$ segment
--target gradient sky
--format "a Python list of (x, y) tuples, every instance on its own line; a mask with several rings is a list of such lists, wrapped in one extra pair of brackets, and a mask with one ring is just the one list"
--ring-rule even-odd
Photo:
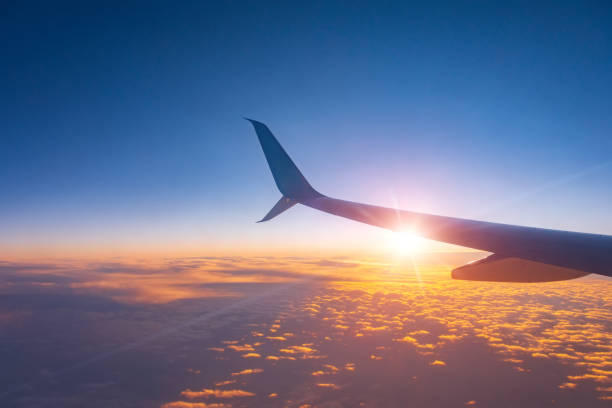
[(529, 2), (504, 5), (494, 2), (424, 6), (388, 3), (310, 2), (306, 5), (258, 2), (107, 3), (22, 2), (4, 6), (0, 26), (3, 61), (0, 65), (0, 186), (0, 252), (5, 257), (155, 252), (159, 253), (262, 252), (370, 249), (387, 238), (386, 232), (297, 207), (268, 224), (255, 224), (279, 197), (253, 131), (243, 116), (266, 122), (310, 181), (320, 192), (341, 198), (455, 216), (553, 228), (612, 234), (609, 204), (612, 200), (612, 117), (609, 110), (612, 85), (612, 13), (607, 3)]

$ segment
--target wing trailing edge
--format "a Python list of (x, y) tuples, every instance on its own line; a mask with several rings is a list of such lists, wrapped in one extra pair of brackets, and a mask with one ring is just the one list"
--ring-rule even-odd
[(451, 275), (453, 279), (478, 281), (505, 282), (516, 282), (529, 283), (558, 281), (574, 279), (588, 275), (588, 272), (555, 266), (543, 263), (530, 261), (514, 257), (509, 257), (497, 254), (493, 254), (485, 258), (459, 267), (452, 270)]

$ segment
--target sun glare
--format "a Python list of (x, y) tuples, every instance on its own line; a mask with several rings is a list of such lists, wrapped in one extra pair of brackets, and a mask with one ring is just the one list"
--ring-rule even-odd
[(412, 255), (422, 250), (423, 242), (422, 238), (420, 237), (412, 231), (399, 231), (393, 233), (391, 244), (393, 249), (396, 254), (401, 255)]

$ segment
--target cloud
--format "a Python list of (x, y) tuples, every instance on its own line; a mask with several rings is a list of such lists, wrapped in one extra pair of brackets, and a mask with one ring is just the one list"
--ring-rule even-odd
[(280, 336), (266, 336), (266, 339), (271, 340), (282, 341), (286, 341), (286, 337)]
[(332, 375), (338, 373), (339, 369), (335, 366), (330, 364), (324, 364), (323, 366), (323, 370), (318, 370), (311, 373), (312, 377), (313, 376)]
[(287, 348), (282, 348), (279, 350), (281, 353), (292, 354), (311, 354), (316, 352), (316, 350), (310, 347), (304, 345), (300, 346), (299, 345), (295, 345)]
[(261, 369), (257, 368), (258, 369), (245, 369), (238, 372), (235, 372), (230, 375), (234, 376), (240, 376), (254, 374), (263, 372), (265, 370)]
[(222, 403), (209, 403), (195, 402), (177, 401), (169, 402), (162, 405), (161, 408), (231, 408), (231, 405), (226, 404)]
[(225, 380), (227, 381), (223, 381), (217, 382), (216, 381), (215, 386), (218, 387), (229, 385), (236, 383), (236, 380)]
[(183, 390), (180, 394), (185, 397), (192, 399), (205, 397), (204, 398), (212, 397), (222, 399), (226, 399), (246, 397), (252, 397), (256, 395), (254, 393), (238, 389), (223, 390), (221, 389), (203, 389), (199, 391), (193, 391), (189, 389)]
[[(127, 382), (139, 390), (147, 382), (175, 384), (175, 399), (196, 400), (165, 402), (166, 407), (210, 407), (218, 399), (245, 398), (238, 402), (252, 406), (299, 404), (388, 406), (398, 403), (387, 396), (423, 398), (443, 380), (452, 382), (439, 405), (463, 406), (470, 396), (479, 395), (478, 406), (495, 405), (486, 394), (501, 392), (508, 387), (538, 386), (541, 395), (551, 399), (570, 394), (579, 406), (605, 406), (612, 374), (611, 287), (609, 283), (583, 281), (528, 285), (475, 283), (423, 276), (419, 279), (397, 273), (388, 280), (371, 280), (374, 268), (390, 273), (388, 268), (335, 261), (323, 267), (315, 261), (277, 259), (270, 262), (275, 271), (266, 274), (265, 259), (225, 258), (168, 260), (159, 265), (111, 263), (59, 266), (52, 271), (25, 267), (9, 276), (0, 287), (0, 321), (4, 343), (10, 345), (5, 364), (18, 367), (25, 355), (47, 355), (78, 363), (108, 354), (108, 344), (132, 344), (142, 338), (156, 338), (153, 345), (123, 349), (103, 367), (126, 366), (113, 372), (121, 385)], [(221, 318), (197, 320), (204, 313), (214, 313), (236, 303), (236, 298), (263, 292), (261, 299), (241, 306)], [(368, 278), (346, 282), (307, 277), (337, 267), (334, 278), (368, 269)], [(466, 385), (456, 372), (466, 366), (480, 381)], [(292, 288), (281, 295), (265, 296), (266, 290), (283, 287)], [(53, 366), (52, 358), (30, 364), (38, 368)], [(507, 395), (510, 405), (525, 406), (516, 395)], [(151, 367), (151, 378), (137, 375), (143, 367)], [(61, 350), (59, 344), (87, 345)], [(128, 394), (111, 397), (134, 402)], [(186, 371), (186, 367), (197, 367), (201, 374)], [(155, 337), (160, 331), (168, 333), (167, 337)], [(179, 322), (180, 330), (167, 331)], [(275, 402), (267, 396), (278, 393)], [(300, 284), (277, 283), (292, 280)], [(110, 374), (100, 370), (100, 378)]]
[(245, 344), (243, 345), (228, 345), (227, 348), (236, 351), (240, 352), (251, 351), (255, 351), (255, 349), (249, 344)]
[(302, 280), (328, 282), (336, 280), (359, 280), (369, 275), (365, 273), (355, 274), (355, 268), (363, 268), (363, 265), (348, 261), (305, 258), (259, 257), (249, 258), (237, 257), (198, 257), (180, 258), (152, 261), (121, 259), (123, 260), (86, 262), (75, 260), (66, 260), (56, 263), (25, 263), (0, 261), (0, 283), (10, 283), (12, 294), (19, 289), (30, 291), (41, 291), (40, 286), (47, 285), (46, 290), (64, 293), (73, 293), (100, 296), (124, 303), (164, 303), (182, 299), (209, 297), (223, 297), (240, 296), (239, 292), (228, 290), (230, 286), (235, 290), (239, 283), (245, 284), (296, 281)]
[(341, 388), (335, 384), (331, 383), (317, 383), (316, 385), (319, 387), (328, 389), (337, 390)]

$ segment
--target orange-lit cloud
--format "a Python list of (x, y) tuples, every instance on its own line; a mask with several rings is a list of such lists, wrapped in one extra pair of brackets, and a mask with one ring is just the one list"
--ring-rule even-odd
[(199, 391), (195, 391), (188, 389), (187, 390), (181, 391), (181, 395), (187, 398), (191, 399), (205, 397), (213, 397), (222, 399), (226, 399), (240, 397), (251, 397), (256, 395), (254, 393), (238, 389), (229, 390), (215, 389), (203, 389)]
[(263, 369), (245, 369), (238, 372), (235, 372), (230, 375), (234, 376), (240, 376), (254, 374), (263, 372)]
[(338, 390), (340, 387), (332, 383), (318, 383), (316, 384), (318, 387), (331, 389), (335, 390)]
[(240, 345), (236, 345), (232, 344), (233, 345), (228, 345), (227, 348), (235, 351), (242, 352), (255, 351), (255, 349), (249, 344)]
[(225, 380), (227, 381), (223, 381), (217, 382), (216, 381), (215, 386), (218, 387), (229, 385), (236, 383), (236, 380)]
[(209, 403), (197, 402), (177, 401), (166, 403), (161, 406), (161, 408), (231, 408), (231, 405), (226, 404), (222, 403)]

